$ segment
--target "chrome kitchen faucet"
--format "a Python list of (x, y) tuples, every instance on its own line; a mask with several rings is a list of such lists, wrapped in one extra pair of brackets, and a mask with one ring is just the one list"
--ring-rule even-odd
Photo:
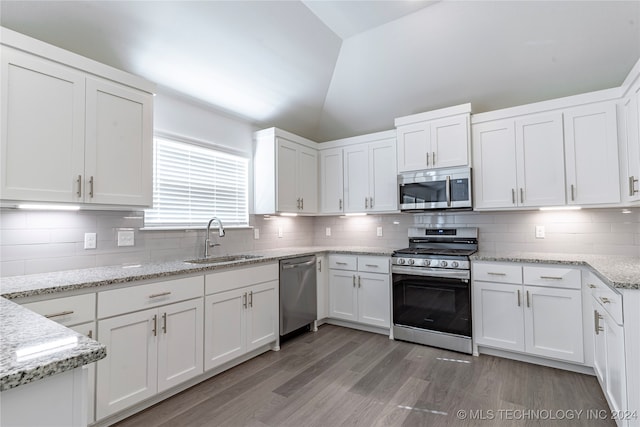
[(218, 243), (211, 243), (210, 238), (210, 230), (212, 222), (217, 221), (219, 226), (219, 237), (225, 237), (225, 232), (222, 221), (218, 217), (214, 217), (209, 220), (206, 231), (206, 235), (204, 251), (204, 256), (206, 259), (209, 255), (209, 248), (221, 245)]

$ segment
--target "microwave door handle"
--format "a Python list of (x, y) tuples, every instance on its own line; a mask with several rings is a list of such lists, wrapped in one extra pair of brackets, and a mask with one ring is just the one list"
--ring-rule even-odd
[(450, 176), (446, 176), (446, 194), (447, 206), (450, 207), (451, 205), (451, 190), (450, 186), (451, 184), (450, 180)]

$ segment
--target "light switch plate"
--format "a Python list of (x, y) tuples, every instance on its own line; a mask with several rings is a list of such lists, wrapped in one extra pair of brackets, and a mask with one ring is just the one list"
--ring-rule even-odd
[(331, 229), (330, 227), (326, 227), (325, 230), (325, 234), (327, 237), (331, 236)]
[(95, 249), (97, 246), (97, 234), (95, 233), (85, 233), (84, 236), (84, 249)]
[(544, 239), (545, 237), (545, 229), (544, 225), (536, 225), (535, 230), (535, 237), (538, 239)]
[(283, 228), (284, 227), (280, 226), (278, 228), (278, 238), (283, 238)]
[(254, 228), (254, 239), (257, 240), (260, 238), (260, 232), (259, 228)]
[(122, 230), (117, 232), (117, 243), (118, 247), (127, 246), (134, 246), (135, 244), (134, 235), (134, 231), (130, 230)]
[(382, 237), (383, 235), (383, 228), (382, 226), (378, 226), (376, 231), (377, 237)]

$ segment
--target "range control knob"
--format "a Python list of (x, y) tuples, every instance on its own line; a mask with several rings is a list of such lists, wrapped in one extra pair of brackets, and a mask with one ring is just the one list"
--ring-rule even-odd
[(430, 264), (430, 260), (426, 259), (422, 262), (423, 265), (428, 267)]
[(440, 266), (443, 267), (447, 267), (448, 264), (446, 260), (445, 262), (444, 260), (440, 262)]
[(453, 268), (457, 268), (459, 265), (460, 264), (456, 261), (453, 261), (451, 264), (451, 265)]
[(414, 259), (409, 259), (408, 262), (409, 265), (414, 265), (415, 261)]
[(405, 260), (404, 258), (400, 258), (397, 260), (397, 264), (401, 265), (405, 264)]

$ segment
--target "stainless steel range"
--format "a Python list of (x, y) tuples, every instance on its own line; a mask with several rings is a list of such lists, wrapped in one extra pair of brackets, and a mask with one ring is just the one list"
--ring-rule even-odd
[(392, 256), (392, 285), (393, 329), (394, 338), (471, 354), (472, 344), (470, 269), (469, 256), (478, 250), (478, 228), (432, 228), (425, 226), (414, 226), (409, 228), (409, 247), (394, 252)]

